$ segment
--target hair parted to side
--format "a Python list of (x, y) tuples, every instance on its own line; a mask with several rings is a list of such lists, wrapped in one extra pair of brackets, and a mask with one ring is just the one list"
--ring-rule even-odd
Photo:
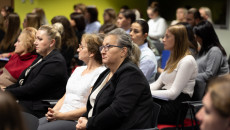
[(56, 23), (52, 25), (44, 25), (39, 28), (39, 30), (43, 30), (46, 31), (47, 35), (50, 39), (51, 41), (51, 39), (55, 39), (55, 47), (56, 49), (60, 49), (61, 45), (61, 34), (63, 33), (64, 29), (63, 25), (60, 23)]
[(37, 30), (35, 28), (31, 27), (26, 27), (26, 28), (22, 30), (21, 34), (24, 34), (26, 39), (25, 38), (25, 42), (24, 45), (26, 49), (27, 47), (27, 51), (30, 52), (30, 53), (35, 51), (35, 45), (34, 44), (36, 37)]
[(27, 27), (33, 27), (37, 29), (41, 26), (41, 23), (38, 15), (34, 13), (28, 13), (25, 20), (26, 20)]
[(200, 23), (193, 28), (194, 34), (198, 36), (202, 39), (202, 43), (201, 48), (199, 52), (199, 54), (200, 56), (207, 53), (211, 48), (215, 46), (219, 48), (224, 56), (228, 55), (227, 54), (225, 50), (221, 44), (218, 37), (212, 24), (208, 21), (201, 21)]
[(189, 50), (189, 46), (190, 42), (188, 39), (187, 31), (184, 25), (171, 25), (173, 26), (169, 26), (169, 28), (167, 30), (174, 35), (175, 39), (174, 48), (170, 55), (169, 60), (167, 62), (166, 66), (164, 70), (170, 73), (177, 67), (177, 65), (182, 58), (187, 55), (191, 54)]
[(15, 41), (19, 35), (20, 33), (20, 19), (18, 14), (16, 13), (13, 13), (9, 14), (9, 15), (6, 20), (8, 21), (8, 26), (7, 26), (5, 31), (6, 31), (5, 35), (1, 42), (0, 47), (1, 50), (6, 50), (11, 47), (14, 46)]
[(230, 75), (226, 75), (224, 76), (218, 77), (209, 81), (211, 82), (208, 85), (208, 92), (210, 92), (210, 94), (212, 105), (217, 112), (223, 117), (230, 117)]
[(85, 34), (82, 36), (82, 40), (84, 39), (87, 45), (87, 47), (88, 51), (94, 54), (94, 57), (95, 61), (96, 61), (100, 64), (102, 64), (102, 57), (100, 52), (99, 47), (102, 46), (103, 41), (103, 37), (100, 36), (101, 34), (100, 35), (96, 34)]
[(107, 36), (112, 35), (116, 36), (117, 38), (118, 45), (122, 46), (123, 47), (127, 47), (127, 58), (132, 62), (138, 66), (139, 65), (140, 57), (140, 51), (139, 47), (132, 42), (130, 35), (126, 33), (123, 29), (119, 28), (115, 29), (110, 32), (109, 32)]
[(1, 92), (0, 90), (0, 123), (1, 121), (0, 129), (3, 130), (26, 130), (22, 116), (20, 107), (19, 106), (16, 102), (14, 98), (8, 93), (6, 92)]

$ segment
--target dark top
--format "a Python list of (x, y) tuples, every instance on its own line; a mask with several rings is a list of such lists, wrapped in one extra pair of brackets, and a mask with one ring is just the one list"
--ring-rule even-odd
[[(44, 59), (33, 68), (30, 71), (26, 77), (25, 78), (25, 73), (27, 69), (23, 71), (19, 78), (17, 83), (7, 87), (6, 90), (14, 95), (16, 99), (18, 99), (20, 104), (21, 101), (29, 103), (31, 108), (29, 109), (36, 109), (36, 106), (41, 107), (42, 107), (43, 102), (41, 102), (41, 100), (46, 99), (58, 99), (62, 97), (65, 92), (65, 87), (68, 79), (66, 65), (65, 61), (63, 57), (57, 50), (54, 50), (48, 54)], [(38, 56), (38, 58), (33, 62), (31, 66), (38, 62), (38, 60), (42, 58), (42, 56)], [(20, 86), (19, 82), (21, 79), (25, 79), (22, 85)]]
[(68, 75), (70, 75), (72, 70), (71, 69), (71, 63), (74, 56), (75, 50), (73, 47), (69, 47), (65, 44), (63, 44), (60, 51), (65, 60), (67, 68)]
[[(106, 84), (98, 94), (96, 98), (92, 117), (88, 117), (88, 112), (92, 107), (89, 100), (90, 95), (87, 102), (87, 112), (82, 116), (88, 118), (87, 130), (120, 130), (143, 128), (150, 128), (153, 124), (152, 120), (152, 116), (153, 102), (148, 82), (143, 74), (139, 68), (135, 65), (127, 60), (125, 60), (114, 74), (113, 76)], [(107, 69), (101, 74), (97, 80), (94, 85), (91, 93), (98, 87), (111, 70)]]

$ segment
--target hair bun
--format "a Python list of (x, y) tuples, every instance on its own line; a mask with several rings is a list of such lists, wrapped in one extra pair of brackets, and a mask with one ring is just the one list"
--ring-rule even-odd
[(56, 23), (52, 25), (54, 29), (56, 29), (61, 35), (64, 31), (64, 28), (62, 24), (60, 23)]

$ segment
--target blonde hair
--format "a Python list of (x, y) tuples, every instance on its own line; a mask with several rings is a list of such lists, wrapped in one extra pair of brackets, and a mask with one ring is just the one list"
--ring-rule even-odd
[(217, 112), (223, 117), (229, 117), (230, 115), (230, 75), (226, 75), (217, 78), (211, 81), (208, 86), (209, 86), (208, 91), (209, 93), (210, 91), (210, 96), (212, 104), (212, 105)]
[(44, 25), (39, 28), (39, 30), (43, 30), (46, 31), (47, 34), (50, 39), (55, 39), (55, 47), (56, 49), (60, 49), (61, 45), (61, 32), (62, 34), (64, 29), (62, 24), (60, 23), (56, 23), (52, 25)]
[(173, 51), (171, 53), (168, 61), (167, 62), (166, 66), (164, 70), (170, 73), (177, 67), (177, 65), (181, 59), (187, 55), (191, 54), (189, 50), (189, 42), (186, 29), (184, 26), (185, 25), (171, 25), (167, 30), (174, 35), (175, 40), (174, 47)]
[(26, 27), (26, 28), (22, 30), (21, 34), (24, 34), (25, 35), (24, 39), (25, 37), (25, 42), (23, 43), (28, 52), (32, 52), (35, 51), (35, 45), (34, 44), (36, 37), (37, 30), (35, 28), (31, 27)]

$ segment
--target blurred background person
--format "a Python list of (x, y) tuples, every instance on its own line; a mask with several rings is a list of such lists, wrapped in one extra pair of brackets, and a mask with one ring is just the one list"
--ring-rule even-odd
[(208, 20), (209, 22), (213, 24), (212, 15), (211, 10), (207, 7), (201, 7), (200, 6), (199, 11), (202, 18), (203, 16), (204, 20)]
[(104, 10), (103, 18), (104, 22), (104, 24), (108, 24), (108, 23), (112, 24), (116, 24), (116, 15), (117, 17), (115, 10), (111, 8), (108, 8)]
[(33, 13), (37, 14), (39, 17), (41, 25), (45, 25), (49, 24), (46, 17), (45, 12), (42, 8), (34, 8), (32, 12)]
[(165, 20), (165, 19), (160, 16), (159, 7), (158, 3), (157, 2), (153, 5), (155, 6), (149, 6), (147, 10), (148, 17), (151, 18), (148, 21), (149, 29), (148, 36), (149, 36), (148, 40), (150, 43), (150, 44), (154, 46), (154, 43), (159, 43), (160, 41), (160, 37), (161, 39), (164, 35), (167, 28), (167, 24)]
[(117, 27), (124, 29), (128, 35), (130, 32), (130, 28), (132, 23), (136, 20), (136, 16), (134, 12), (133, 11), (129, 9), (130, 10), (126, 10), (122, 12), (119, 12), (117, 20)]
[(57, 49), (61, 47), (61, 35), (59, 32), (63, 31), (63, 27), (61, 23), (57, 23), (52, 26), (50, 25), (45, 25), (41, 26), (36, 34), (36, 39), (34, 43), (36, 51), (39, 55), (31, 65), (25, 70), (21, 74), (19, 78), (17, 83), (9, 86), (4, 90), (9, 92), (18, 100), (20, 105), (22, 106), (24, 111), (34, 115), (38, 117), (43, 117), (47, 111), (50, 106), (49, 102), (43, 101), (44, 100), (56, 99), (60, 99), (65, 92), (65, 88), (68, 78), (66, 65), (65, 60), (61, 54)]
[(203, 99), (203, 106), (196, 115), (196, 118), (199, 120), (200, 124), (200, 130), (229, 130), (230, 128), (230, 75), (226, 75), (226, 76), (219, 77), (213, 80), (211, 80), (208, 86), (208, 90), (206, 94)]
[(186, 22), (181, 22), (176, 25), (180, 25), (180, 24), (185, 26), (187, 31), (188, 38), (190, 42), (189, 43), (189, 49), (191, 52), (191, 53), (194, 57), (196, 59), (198, 52), (200, 47), (197, 42), (194, 35), (193, 30), (190, 24)]
[(198, 65), (198, 74), (196, 80), (200, 81), (204, 83), (207, 83), (209, 79), (213, 78), (214, 77), (224, 75), (229, 73), (229, 68), (227, 60), (227, 55), (225, 50), (221, 44), (217, 35), (211, 23), (207, 21), (203, 21), (201, 22), (193, 28), (196, 40), (201, 46), (201, 48), (198, 54), (198, 56), (196, 60)]
[(126, 10), (130, 9), (128, 5), (124, 5), (120, 7), (120, 11), (118, 12), (122, 12)]
[(0, 91), (0, 113), (1, 127), (0, 125), (1, 130), (27, 130), (25, 124), (25, 123), (22, 116), (21, 110), (18, 104), (16, 103), (14, 98), (8, 93), (7, 93)]
[(14, 43), (16, 42), (21, 30), (20, 27), (20, 19), (18, 14), (16, 13), (13, 13), (9, 14), (9, 15), (5, 21), (5, 33), (4, 37), (1, 42), (0, 45), (0, 53), (13, 52), (14, 50)]
[(144, 20), (136, 20), (136, 21), (132, 23), (130, 31), (130, 35), (133, 42), (138, 45), (141, 52), (140, 59), (140, 64), (139, 68), (141, 69), (149, 83), (151, 83), (155, 81), (155, 76), (157, 72), (157, 62), (156, 58), (154, 54), (148, 46), (147, 39), (149, 28), (147, 22)]
[(14, 13), (14, 8), (13, 8), (10, 6), (3, 6), (1, 10), (1, 14), (5, 20), (9, 15), (10, 13)]
[(36, 29), (40, 29), (38, 28), (42, 25), (41, 24), (40, 22), (41, 22), (38, 15), (34, 13), (27, 13), (26, 18), (24, 20), (23, 24), (23, 28), (30, 27), (34, 27)]
[(60, 51), (63, 56), (65, 59), (67, 67), (68, 74), (70, 75), (71, 73), (71, 63), (79, 43), (78, 44), (78, 40), (70, 23), (68, 19), (64, 16), (54, 16), (56, 17), (52, 18), (51, 23), (53, 24), (57, 23), (61, 23), (62, 24), (64, 28), (64, 32), (62, 33), (61, 34), (61, 46)]
[(188, 23), (192, 26), (192, 28), (202, 21), (203, 19), (200, 14), (199, 10), (198, 10), (195, 8), (190, 8), (188, 11), (187, 18), (186, 18)]
[(98, 33), (99, 31), (99, 29), (101, 26), (100, 22), (98, 20), (98, 11), (96, 7), (94, 6), (87, 6), (86, 9), (85, 20), (86, 18), (86, 24), (85, 33)]
[(85, 24), (85, 19), (83, 14), (81, 14), (74, 12), (75, 13), (71, 13), (70, 18), (70, 23), (73, 28), (78, 39), (78, 43), (82, 42), (81, 41), (82, 36), (85, 32), (86, 22)]
[(74, 8), (74, 12), (79, 13), (85, 15), (86, 11), (86, 5), (81, 3), (77, 4), (75, 4), (73, 8)]
[(35, 46), (34, 44), (35, 38), (37, 31), (36, 29), (31, 27), (26, 27), (28, 28), (23, 29), (21, 33), (18, 38), (17, 42), (14, 44), (15, 48), (14, 53), (16, 53), (12, 55), (7, 63), (2, 70), (0, 69), (2, 72), (0, 75), (0, 86), (3, 87), (9, 86), (17, 82), (19, 77), (24, 70), (31, 65), (33, 61), (37, 58), (37, 55), (35, 53)]
[(174, 25), (181, 22), (185, 22), (188, 20), (186, 18), (188, 11), (186, 8), (178, 8), (176, 12), (176, 20), (173, 20), (171, 23), (171, 25)]

